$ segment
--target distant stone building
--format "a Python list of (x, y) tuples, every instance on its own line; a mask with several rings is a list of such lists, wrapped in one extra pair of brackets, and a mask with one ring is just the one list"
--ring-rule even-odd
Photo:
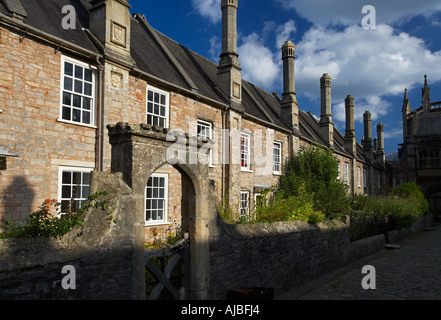
[[(373, 148), (370, 113), (365, 113), (365, 136), (361, 145), (356, 142), (354, 123), (354, 98), (349, 94), (346, 99), (346, 129), (344, 135), (334, 128), (331, 111), (331, 77), (326, 73), (317, 81), (321, 90), (321, 116), (319, 121), (298, 106), (295, 88), (295, 45), (287, 40), (281, 50), (284, 90), (282, 96), (268, 93), (242, 78), (237, 48), (236, 16), (239, 0), (220, 0), (223, 17), (222, 53), (218, 65), (195, 53), (152, 28), (143, 14), (129, 14), (130, 4), (124, 0), (2, 0), (0, 7), (0, 218), (22, 221), (46, 199), (57, 199), (65, 207), (71, 204), (77, 207), (89, 194), (90, 172), (111, 170), (111, 147), (106, 125), (121, 122), (152, 125), (159, 130), (180, 131), (187, 135), (210, 140), (215, 144), (210, 150), (209, 177), (217, 188), (219, 198), (226, 197), (228, 191), (230, 205), (236, 208), (239, 215), (248, 215), (263, 192), (277, 183), (286, 160), (294, 153), (314, 143), (326, 149), (331, 148), (339, 160), (340, 177), (349, 187), (350, 193), (384, 194), (390, 186), (389, 169), (384, 153), (384, 129), (382, 125), (377, 126), (378, 145)], [(145, 183), (145, 208), (139, 214), (145, 217), (146, 239), (151, 239), (180, 224), (183, 202), (181, 172), (164, 159), (164, 164)], [(62, 21), (74, 23), (75, 28), (66, 28)], [(66, 16), (74, 13), (70, 21)], [(429, 162), (430, 152), (425, 159)]]
[(422, 103), (420, 107), (412, 111), (409, 101), (407, 89), (405, 91), (402, 109), (403, 131), (403, 142), (399, 150), (399, 165), (395, 168), (393, 177), (395, 186), (404, 182), (415, 182), (421, 186), (424, 193), (431, 203), (431, 209), (441, 213), (441, 101), (431, 102), (430, 93), (430, 88), (427, 82), (427, 77), (425, 74), (424, 81), (424, 85), (422, 89)]

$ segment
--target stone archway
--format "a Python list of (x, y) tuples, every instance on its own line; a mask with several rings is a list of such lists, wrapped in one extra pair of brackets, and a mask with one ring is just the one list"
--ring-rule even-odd
[[(183, 215), (184, 227), (190, 236), (190, 299), (208, 299), (209, 277), (209, 222), (216, 217), (215, 202), (210, 192), (211, 188), (208, 173), (208, 165), (198, 163), (189, 165), (186, 160), (190, 159), (190, 152), (198, 152), (199, 148), (189, 148), (188, 139), (184, 139), (180, 146), (180, 150), (185, 154), (179, 163), (171, 163), (181, 174), (184, 193), (181, 197), (186, 201)], [(122, 172), (124, 180), (132, 190), (135, 199), (137, 212), (143, 212), (145, 199), (144, 192), (146, 183), (156, 169), (167, 163), (167, 150), (178, 141), (166, 130), (158, 127), (143, 124), (139, 125), (124, 123), (118, 123), (114, 125), (108, 125), (110, 142), (112, 146), (111, 157), (111, 172)], [(138, 242), (144, 241), (143, 233), (135, 236)], [(142, 224), (143, 215), (139, 214), (137, 223)]]

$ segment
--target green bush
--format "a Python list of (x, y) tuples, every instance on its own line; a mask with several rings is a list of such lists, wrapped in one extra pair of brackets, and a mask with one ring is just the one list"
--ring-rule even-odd
[(312, 201), (315, 210), (323, 212), (327, 218), (334, 218), (349, 210), (349, 205), (348, 190), (346, 185), (337, 179), (338, 175), (338, 160), (333, 154), (331, 150), (325, 151), (317, 146), (312, 146), (293, 156), (291, 161), (287, 164), (286, 173), (280, 178), (279, 187), (286, 197), (293, 196), (300, 196), (304, 189), (305, 192), (312, 195)]
[(73, 227), (77, 225), (82, 225), (83, 221), (82, 217), (79, 215), (71, 215), (70, 218), (60, 217), (60, 218), (50, 212), (51, 206), (58, 207), (58, 204), (54, 201), (47, 200), (40, 206), (38, 211), (34, 212), (27, 217), (23, 226), (9, 222), (10, 221), (3, 222), (4, 233), (0, 234), (0, 238), (19, 238), (42, 237), (54, 237), (65, 234), (68, 231)]
[(266, 222), (281, 221), (300, 220), (312, 223), (317, 223), (324, 220), (324, 214), (314, 209), (312, 198), (312, 195), (306, 193), (305, 189), (298, 195), (293, 195), (285, 196), (282, 192), (277, 193), (269, 203), (265, 205), (256, 206), (254, 213), (255, 215), (253, 222)]
[(403, 183), (405, 184), (392, 188), (387, 195), (376, 198), (371, 198), (364, 195), (356, 195), (352, 197), (351, 206), (352, 210), (350, 214), (354, 221), (370, 221), (371, 224), (377, 218), (383, 217), (388, 221), (389, 229), (398, 229), (410, 227), (415, 220), (416, 217), (429, 212), (429, 205), (418, 185), (414, 183)]
[(413, 182), (409, 183), (404, 183), (398, 186), (394, 187), (389, 191), (388, 196), (400, 199), (406, 199), (414, 202), (416, 207), (411, 209), (415, 210), (411, 215), (418, 215), (425, 214), (429, 213), (429, 202), (425, 199), (424, 195), (421, 191), (419, 186), (416, 183)]
[(370, 205), (372, 198), (367, 195), (363, 194), (356, 194), (354, 195), (353, 195), (351, 200), (350, 202), (350, 206), (352, 210), (356, 211), (360, 211), (367, 210)]
[[(0, 221), (5, 231), (0, 234), (0, 239), (9, 238), (21, 238), (44, 237), (60, 237), (62, 236), (77, 226), (81, 227), (84, 223), (84, 213), (87, 208), (93, 207), (97, 208), (101, 206), (105, 209), (107, 209), (107, 200), (99, 200), (100, 197), (107, 194), (107, 192), (98, 192), (89, 196), (88, 199), (83, 202), (81, 208), (76, 210), (69, 210), (66, 213), (59, 216), (50, 211), (52, 206), (57, 210), (61, 205), (54, 200), (45, 200), (36, 212), (34, 212), (27, 217), (24, 222), (24, 225), (20, 225), (7, 221)], [(113, 219), (111, 215), (108, 216)]]

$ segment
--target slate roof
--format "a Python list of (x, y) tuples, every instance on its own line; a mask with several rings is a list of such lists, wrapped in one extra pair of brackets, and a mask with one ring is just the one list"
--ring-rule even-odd
[[(190, 50), (151, 27), (142, 15), (135, 14), (131, 21), (131, 54), (136, 63), (137, 68), (149, 74), (180, 87), (197, 92), (197, 93), (220, 103), (228, 103), (227, 99), (216, 86), (217, 65), (213, 62)], [(93, 52), (100, 53), (99, 49), (94, 44), (83, 29), (89, 29), (89, 10), (91, 6), (88, 0), (1, 0), (0, 5), (0, 12), (12, 17), (11, 6), (14, 11), (14, 3), (21, 3), (27, 15), (24, 19), (24, 23), (50, 34), (75, 44)], [(245, 109), (245, 113), (283, 129), (290, 130), (286, 122), (281, 119), (281, 106), (278, 98), (247, 81), (243, 78), (243, 87), (242, 104)], [(300, 136), (324, 146), (328, 145), (320, 135), (318, 121), (309, 113), (299, 110)], [(73, 5), (77, 13), (77, 29), (64, 30), (60, 25), (63, 18), (62, 9), (65, 5)], [(334, 138), (335, 150), (344, 154), (344, 136), (335, 129)], [(361, 146), (357, 144), (357, 159), (365, 160)]]
[[(13, 13), (7, 9), (7, 3), (21, 3), (24, 10), (26, 11), (27, 15), (24, 19), (24, 23), (25, 23), (44, 32), (75, 44), (93, 52), (99, 53), (99, 51), (90, 39), (82, 29), (83, 28), (88, 28), (89, 24), (89, 13), (86, 8), (90, 7), (87, 0), (78, 1), (60, 0), (4, 0), (0, 2), (0, 12), (11, 17)], [(66, 30), (62, 28), (61, 21), (66, 14), (62, 14), (62, 8), (66, 5), (74, 5), (77, 15), (76, 28)]]

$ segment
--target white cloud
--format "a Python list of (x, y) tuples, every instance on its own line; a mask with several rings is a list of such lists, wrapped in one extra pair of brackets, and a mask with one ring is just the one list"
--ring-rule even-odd
[(390, 130), (385, 128), (384, 135), (384, 139), (401, 138), (403, 135), (402, 127), (398, 127), (400, 128)]
[(216, 24), (216, 23), (220, 22), (222, 17), (221, 13), (220, 2), (219, 0), (192, 0), (192, 5), (201, 16), (208, 18), (211, 22)]
[[(363, 114), (368, 110), (371, 114), (372, 122), (386, 115), (390, 112), (391, 107), (391, 103), (382, 99), (378, 96), (371, 96), (363, 98), (358, 98), (354, 97), (354, 108), (355, 106), (354, 115), (354, 119), (358, 122), (363, 123)], [(343, 101), (334, 105), (332, 110), (333, 118), (334, 119), (341, 122), (345, 122), (346, 117), (345, 114), (345, 102)]]
[[(292, 38), (292, 34), (296, 32), (296, 27), (293, 20), (289, 20), (283, 24), (278, 25), (273, 21), (265, 21), (261, 36), (255, 32), (247, 36), (243, 36), (239, 35), (239, 44), (238, 49), (239, 57), (239, 61), (242, 68), (242, 75), (244, 79), (257, 85), (269, 92), (276, 90), (281, 84), (283, 80), (282, 70), (281, 49), (284, 42)], [(274, 43), (274, 47), (267, 45), (268, 41)]]
[(222, 50), (222, 44), (220, 39), (216, 36), (212, 36), (209, 41), (210, 43), (210, 50), (209, 48), (210, 59), (215, 62), (218, 63), (219, 59), (219, 56)]
[(305, 33), (303, 38), (296, 46), (296, 89), (307, 97), (315, 99), (319, 99), (319, 80), (323, 73), (328, 73), (332, 79), (332, 98), (334, 103), (341, 103), (348, 94), (353, 95), (355, 99), (373, 99), (369, 105), (376, 101), (371, 97), (381, 97), (385, 95), (403, 94), (405, 88), (411, 89), (415, 84), (420, 85), (425, 72), (432, 81), (441, 80), (441, 52), (432, 52), (426, 48), (422, 40), (404, 33), (395, 34), (392, 27), (385, 25), (378, 25), (376, 30), (365, 30), (358, 26), (350, 26), (339, 32), (330, 28), (326, 29), (318, 26), (312, 28)]
[(279, 50), (283, 45), (286, 40), (292, 40), (291, 38), (291, 34), (296, 32), (296, 28), (295, 24), (293, 20), (288, 21), (282, 25), (281, 25), (276, 28), (276, 45)]
[(260, 36), (255, 33), (253, 33), (248, 36), (240, 38), (241, 42), (238, 48), (239, 57), (239, 61), (242, 68), (242, 75), (244, 79), (253, 83), (269, 91), (273, 88), (274, 83), (280, 80), (280, 72), (281, 68), (280, 57), (276, 57), (270, 49), (265, 46)]
[(338, 2), (326, 0), (274, 0), (287, 9), (294, 9), (299, 15), (317, 25), (320, 25), (324, 27), (338, 24), (346, 26), (353, 25), (360, 25), (363, 18), (366, 14), (361, 13), (363, 6), (367, 5), (371, 5), (375, 7), (377, 24), (393, 24), (406, 22), (411, 17), (419, 15), (431, 16), (434, 12), (441, 10), (441, 2), (438, 0), (426, 0), (422, 1), (408, 0), (372, 0), (368, 1), (364, 0), (339, 0)]

